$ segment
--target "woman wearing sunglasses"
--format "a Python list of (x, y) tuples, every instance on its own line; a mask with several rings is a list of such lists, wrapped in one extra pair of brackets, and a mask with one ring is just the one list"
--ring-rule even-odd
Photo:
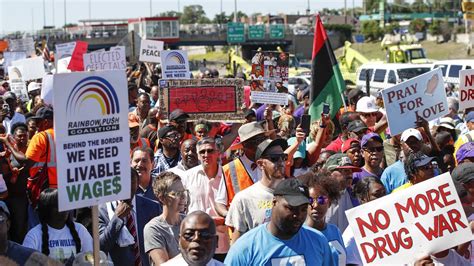
[(159, 216), (154, 218), (147, 223), (144, 229), (144, 244), (145, 252), (149, 255), (150, 265), (159, 265), (180, 254), (178, 242), (179, 241), (180, 225), (185, 216), (183, 213), (185, 213), (189, 202), (189, 195), (188, 191), (184, 189), (183, 185), (179, 176), (171, 172), (161, 172), (153, 182), (153, 190), (155, 195), (163, 206), (163, 213)]
[(331, 178), (331, 173), (326, 171), (321, 171), (314, 176), (310, 181), (309, 186), (309, 193), (312, 201), (308, 208), (308, 215), (306, 221), (306, 225), (319, 231), (326, 237), (329, 242), (334, 260), (338, 262), (338, 265), (346, 265), (346, 253), (341, 233), (336, 225), (326, 223), (325, 217), (331, 202), (336, 201), (340, 198), (340, 194), (338, 182), (335, 179)]

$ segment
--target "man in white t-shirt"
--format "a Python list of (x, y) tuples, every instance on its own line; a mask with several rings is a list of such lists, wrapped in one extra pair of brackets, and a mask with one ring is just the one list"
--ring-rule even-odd
[(208, 214), (214, 219), (217, 229), (217, 234), (219, 237), (218, 247), (216, 251), (217, 258), (224, 260), (225, 255), (229, 249), (230, 245), (229, 235), (227, 231), (227, 228), (224, 223), (224, 218), (219, 215), (215, 209), (215, 200), (222, 177), (222, 168), (219, 163), (220, 154), (214, 138), (206, 137), (197, 142), (196, 149), (198, 154), (198, 158), (201, 164), (186, 171), (182, 181), (184, 187), (190, 192), (190, 203), (188, 208), (188, 212), (198, 211), (202, 211)]
[(232, 238), (232, 244), (243, 234), (259, 225), (269, 221), (271, 217), (271, 213), (273, 196), (273, 190), (279, 182), (285, 178), (284, 173), (287, 156), (284, 151), (287, 147), (287, 142), (282, 139), (268, 140), (262, 142), (257, 148), (255, 156), (257, 166), (261, 173), (262, 179), (246, 189), (241, 191), (236, 194), (230, 206), (226, 219), (225, 224), (233, 229)]

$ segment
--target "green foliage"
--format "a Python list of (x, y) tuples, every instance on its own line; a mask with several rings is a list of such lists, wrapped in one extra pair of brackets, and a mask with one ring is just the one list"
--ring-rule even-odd
[(157, 17), (181, 17), (182, 15), (182, 13), (181, 12), (173, 11), (165, 11), (167, 12), (162, 12), (157, 15)]
[[(237, 17), (239, 22), (242, 17), (246, 18), (249, 16), (241, 11), (237, 11)], [(228, 21), (234, 21), (234, 13), (236, 12), (232, 12), (228, 17)]]
[(428, 32), (432, 35), (440, 35), (441, 33), (441, 21), (439, 20), (434, 20), (428, 28)]
[(324, 26), (327, 31), (334, 31), (342, 33), (346, 38), (346, 39), (350, 39), (352, 35), (352, 32), (353, 28), (351, 25), (347, 24), (329, 24)]
[(398, 32), (400, 30), (400, 26), (398, 22), (393, 22), (391, 23), (385, 27), (385, 33), (390, 34), (395, 33), (393, 32)]
[(212, 21), (213, 23), (220, 24), (227, 24), (225, 23), (229, 22), (228, 18), (225, 13), (226, 12), (221, 12), (223, 13), (218, 14), (217, 13)]
[(415, 19), (410, 22), (409, 28), (409, 32), (413, 34), (417, 32), (425, 32), (427, 28), (427, 23), (425, 20), (421, 19)]
[(202, 6), (200, 5), (192, 5), (188, 6), (184, 6), (183, 12), (180, 18), (180, 23), (183, 24), (196, 24), (196, 23), (200, 24), (209, 23), (211, 22), (209, 18), (207, 18)]
[(383, 31), (384, 30), (379, 27), (379, 22), (374, 20), (370, 20), (372, 21), (363, 21), (361, 27), (361, 32), (365, 37), (365, 39), (374, 41), (375, 40), (379, 40), (383, 35)]

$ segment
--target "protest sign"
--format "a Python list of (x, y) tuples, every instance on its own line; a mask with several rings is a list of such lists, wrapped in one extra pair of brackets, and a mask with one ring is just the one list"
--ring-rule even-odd
[(412, 262), (421, 256), (441, 251), (457, 245), (471, 241), (473, 236), (464, 211), (449, 172), (425, 181), (408, 188), (346, 211), (346, 215), (348, 219), (350, 228), (353, 232), (356, 244), (364, 264), (379, 265), (389, 265)]
[(172, 111), (179, 108), (189, 114), (192, 120), (196, 120), (202, 118), (212, 121), (241, 121), (244, 119), (241, 107), (243, 99), (243, 79), (199, 79), (177, 80), (165, 80), (163, 79), (159, 81), (160, 87), (160, 105), (165, 115)]
[(29, 101), (28, 91), (27, 90), (26, 83), (22, 80), (21, 80), (15, 79), (17, 80), (12, 80), (10, 83), (10, 89), (22, 102), (26, 102)]
[(86, 71), (101, 70), (125, 70), (127, 65), (125, 55), (125, 47), (119, 47), (109, 50), (111, 51), (105, 51), (89, 53), (83, 55), (84, 64), (84, 68)]
[(3, 65), (4, 69), (6, 69), (10, 66), (13, 61), (16, 61), (21, 59), (25, 59), (27, 56), (25, 52), (5, 52), (3, 53), (4, 59)]
[(45, 75), (42, 80), (41, 93), (41, 99), (43, 99), (44, 103), (53, 106), (53, 75)]
[[(287, 105), (287, 100), (282, 99), (287, 97), (289, 54), (284, 52), (264, 51), (256, 51), (251, 61), (252, 65), (251, 78), (252, 101), (257, 103), (276, 104), (282, 104), (283, 101)], [(283, 94), (275, 98), (277, 92)], [(265, 92), (270, 94), (265, 96)]]
[(57, 64), (56, 73), (68, 73), (72, 72), (68, 69), (68, 66), (71, 60), (71, 57), (67, 57), (65, 58), (64, 58), (57, 60)]
[(23, 76), (22, 71), (23, 73), (23, 67), (21, 66), (12, 66), (8, 67), (8, 75), (10, 80), (23, 80)]
[(9, 40), (9, 45), (8, 43), (9, 51), (16, 52), (14, 51), (22, 52), (20, 51), (25, 52), (28, 56), (32, 56), (36, 54), (34, 41), (32, 37), (28, 37), (26, 38)]
[(54, 47), (56, 47), (55, 60), (57, 61), (64, 58), (71, 57), (73, 53), (74, 49), (76, 45), (76, 42), (71, 42), (67, 43), (58, 44)]
[(42, 57), (32, 57), (34, 58), (29, 58), (18, 60), (12, 62), (12, 66), (17, 66), (22, 67), (22, 72), (23, 80), (25, 81), (42, 78), (45, 74), (44, 61)]
[(391, 87), (383, 90), (382, 94), (387, 115), (391, 135), (396, 135), (411, 127), (416, 127), (415, 122), (419, 116), (429, 121), (443, 116), (449, 112), (447, 103), (447, 99), (441, 69), (436, 69)]
[(186, 51), (178, 50), (165, 50), (161, 52), (161, 56), (162, 76), (165, 79), (189, 79), (191, 75), (190, 74), (188, 57)]
[(70, 62), (68, 66), (68, 69), (72, 71), (84, 71), (83, 56), (87, 51), (88, 47), (88, 43), (87, 42), (77, 41), (73, 52), (71, 58)]
[(8, 42), (6, 41), (0, 41), (0, 52), (3, 52), (7, 50), (8, 48)]
[(460, 111), (464, 110), (468, 108), (474, 107), (474, 69), (468, 69), (466, 70), (462, 70), (458, 73), (460, 73), (459, 81), (460, 79), (459, 94), (459, 109)]
[(160, 55), (163, 50), (164, 42), (160, 41), (155, 41), (142, 39), (141, 42), (140, 50), (139, 61), (145, 62), (160, 63), (161, 59)]
[(61, 110), (55, 113), (54, 120), (56, 152), (65, 156), (57, 156), (57, 169), (58, 177), (59, 210), (64, 211), (88, 206), (92, 206), (111, 201), (126, 199), (131, 196), (130, 171), (130, 141), (128, 125), (128, 106), (127, 83), (125, 72), (120, 70), (107, 70), (109, 71), (56, 74), (53, 79), (54, 103), (55, 110)]

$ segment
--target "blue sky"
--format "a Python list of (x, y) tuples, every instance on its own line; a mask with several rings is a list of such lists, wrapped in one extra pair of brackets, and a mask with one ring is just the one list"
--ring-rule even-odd
[[(0, 0), (0, 33), (5, 33), (17, 30), (22, 31), (26, 31), (37, 30), (43, 27), (44, 22), (43, 7), (43, 0)], [(150, 15), (150, 0), (90, 0), (91, 6), (91, 18), (96, 19), (130, 18)], [(44, 0), (46, 8), (46, 25), (51, 25), (62, 26), (64, 23), (64, 2), (66, 2), (66, 17), (68, 23), (76, 23), (80, 19), (89, 19), (89, 0)], [(237, 5), (238, 9), (250, 14), (259, 12), (275, 14), (284, 12), (292, 14), (296, 14), (297, 12), (304, 13), (308, 5), (308, 0), (237, 0)], [(221, 0), (152, 0), (152, 9), (154, 14), (166, 11), (178, 9), (178, 3), (182, 10), (184, 6), (189, 5), (198, 4), (202, 5), (208, 17), (213, 18), (215, 14), (220, 12), (221, 8)], [(344, 6), (344, 0), (309, 0), (311, 11), (314, 12), (323, 8), (340, 8)], [(223, 6), (223, 11), (229, 14), (234, 11), (234, 0), (222, 0)], [(356, 6), (362, 6), (362, 0), (347, 0), (347, 6), (351, 8), (353, 1)], [(54, 7), (54, 17), (53, 14), (53, 5)]]

